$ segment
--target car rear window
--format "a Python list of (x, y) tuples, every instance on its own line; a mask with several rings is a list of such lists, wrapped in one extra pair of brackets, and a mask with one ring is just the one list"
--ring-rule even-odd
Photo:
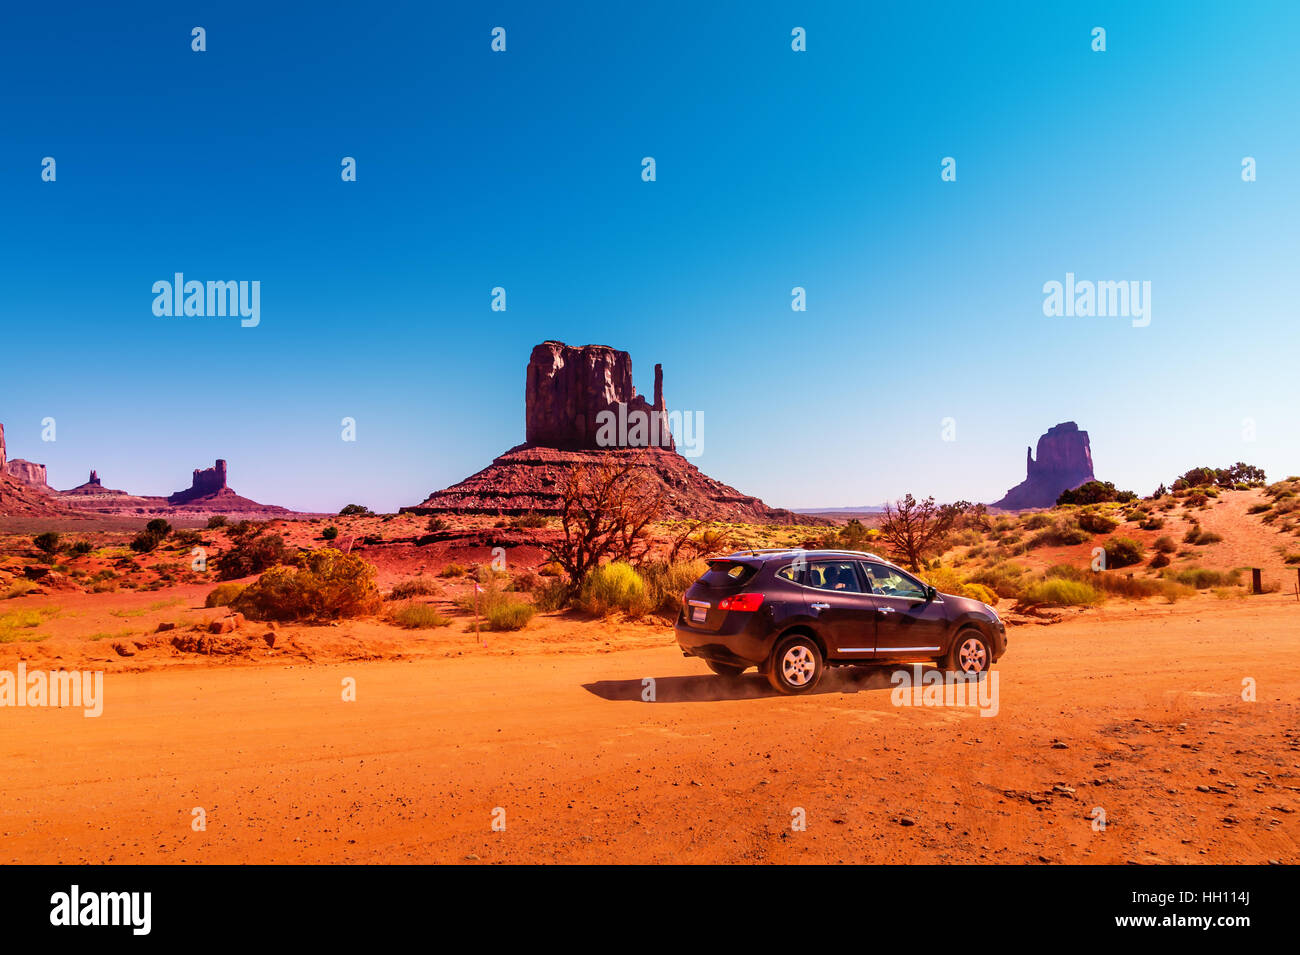
[(710, 561), (708, 570), (701, 579), (702, 583), (711, 588), (732, 587), (743, 585), (751, 579), (756, 572), (757, 568), (748, 564), (737, 561)]

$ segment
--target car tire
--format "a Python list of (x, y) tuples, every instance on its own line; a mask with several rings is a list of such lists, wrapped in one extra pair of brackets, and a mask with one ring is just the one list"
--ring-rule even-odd
[(765, 671), (771, 686), (779, 692), (790, 695), (809, 692), (818, 684), (824, 671), (824, 664), (820, 648), (811, 637), (801, 634), (794, 634), (777, 642), (768, 661)]
[(987, 673), (992, 664), (992, 647), (988, 639), (979, 630), (968, 628), (961, 631), (954, 637), (952, 645), (942, 665), (948, 671), (971, 674), (981, 676)]
[(711, 661), (706, 661), (707, 665), (712, 672), (721, 677), (731, 679), (737, 678), (743, 673), (746, 668), (744, 667)]

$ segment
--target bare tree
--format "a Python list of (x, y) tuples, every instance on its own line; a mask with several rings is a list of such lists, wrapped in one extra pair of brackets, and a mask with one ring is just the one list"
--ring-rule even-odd
[(676, 563), (685, 554), (690, 558), (703, 556), (707, 554), (719, 552), (728, 546), (730, 539), (730, 532), (725, 528), (706, 528), (703, 521), (690, 521), (682, 532), (671, 540), (667, 557), (668, 564)]
[(904, 560), (912, 571), (919, 571), (928, 553), (941, 553), (959, 518), (972, 507), (969, 502), (961, 501), (946, 505), (938, 505), (932, 496), (918, 503), (910, 493), (900, 500), (885, 506), (884, 517), (879, 526), (880, 535), (897, 559)]
[(580, 463), (570, 473), (562, 493), (560, 523), (562, 535), (560, 541), (548, 549), (551, 557), (567, 573), (571, 592), (577, 592), (589, 573), (603, 560), (635, 561), (644, 556), (650, 545), (649, 526), (661, 517), (665, 509), (663, 490), (651, 487), (639, 474), (641, 455), (606, 459), (596, 466)]

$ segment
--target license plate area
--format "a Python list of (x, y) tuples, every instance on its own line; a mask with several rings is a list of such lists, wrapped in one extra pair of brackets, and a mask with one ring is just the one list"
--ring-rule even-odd
[(690, 600), (691, 614), (691, 622), (696, 623), (700, 623), (705, 622), (711, 605), (706, 602)]

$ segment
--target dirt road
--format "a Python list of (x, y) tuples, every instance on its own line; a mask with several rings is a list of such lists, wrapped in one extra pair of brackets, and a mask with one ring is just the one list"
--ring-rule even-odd
[[(982, 718), (974, 708), (894, 706), (887, 675), (833, 671), (811, 698), (778, 698), (753, 672), (730, 688), (669, 646), (609, 653), (564, 653), (272, 667), (191, 668), (108, 675), (101, 718), (66, 709), (0, 709), (0, 858), (7, 862), (823, 862), (1300, 862), (1300, 612), (1293, 597), (1271, 595), (1234, 602), (1204, 597), (1172, 606), (1096, 612), (1052, 626), (1015, 628), (999, 673), (998, 715)], [(645, 677), (655, 678), (655, 703), (642, 701)], [(1256, 680), (1256, 701), (1241, 699), (1245, 679)], [(341, 698), (348, 678), (356, 680), (355, 703)], [(1105, 831), (1093, 828), (1097, 808), (1105, 813)], [(191, 828), (201, 808), (207, 829)]]

